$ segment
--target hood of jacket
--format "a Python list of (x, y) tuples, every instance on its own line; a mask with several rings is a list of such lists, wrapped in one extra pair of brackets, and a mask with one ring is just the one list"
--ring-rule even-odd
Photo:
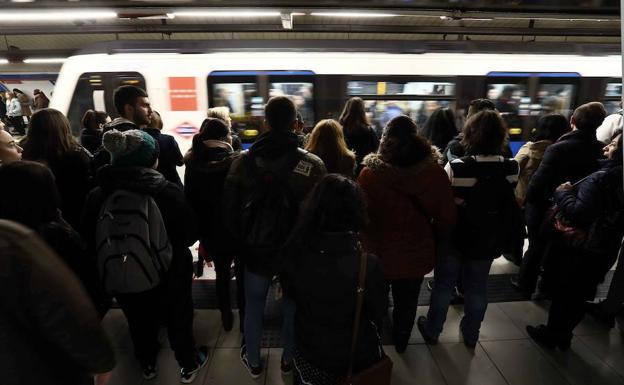
[(133, 122), (123, 117), (119, 117), (108, 123), (103, 126), (103, 131), (105, 132), (109, 130), (115, 129), (119, 131), (125, 131), (135, 129), (139, 129), (139, 127)]
[(259, 136), (249, 150), (249, 155), (269, 159), (276, 159), (281, 157), (290, 150), (294, 150), (298, 147), (299, 141), (297, 134), (292, 132), (269, 131)]
[(535, 142), (531, 142), (528, 147), (529, 153), (528, 152), (529, 157), (535, 159), (539, 159), (543, 158), (545, 152), (548, 146), (549, 146), (554, 142), (547, 140), (543, 140)]
[(98, 183), (105, 192), (109, 193), (118, 189), (124, 189), (135, 192), (152, 195), (159, 192), (165, 188), (168, 183), (162, 174), (155, 170), (150, 168), (138, 167), (118, 167), (107, 165), (99, 169), (97, 173), (97, 177)]
[(394, 166), (384, 161), (378, 153), (373, 153), (366, 156), (363, 161), (363, 166), (387, 179), (388, 185), (409, 193), (417, 193), (423, 190), (422, 182), (416, 176), (422, 172), (426, 168), (437, 163), (442, 156), (439, 150), (435, 146), (431, 146), (431, 153), (421, 161), (411, 166), (404, 168)]
[(81, 128), (80, 135), (83, 136), (89, 136), (100, 137), (103, 135), (103, 131), (99, 130), (95, 130), (87, 128), (83, 128), (82, 130)]
[(233, 151), (232, 146), (225, 142), (213, 140), (206, 140), (203, 143), (206, 148), (202, 156), (194, 156), (191, 148), (184, 157), (184, 162), (187, 167), (197, 172), (209, 174), (215, 172), (229, 169), (231, 162), (241, 154)]

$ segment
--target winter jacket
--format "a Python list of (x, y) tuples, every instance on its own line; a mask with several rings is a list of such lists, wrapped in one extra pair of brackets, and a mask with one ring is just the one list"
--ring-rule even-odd
[[(554, 191), (554, 200), (558, 207), (563, 218), (575, 227), (584, 229), (589, 233), (587, 242), (591, 244), (574, 247), (560, 243), (556, 236), (551, 240), (550, 259), (558, 261), (557, 268), (558, 278), (564, 283), (556, 286), (564, 288), (574, 285), (587, 300), (594, 298), (596, 286), (604, 279), (605, 275), (615, 262), (624, 232), (624, 192), (622, 188), (623, 182), (623, 167), (611, 161), (602, 161), (600, 170), (591, 174), (572, 189)], [(570, 295), (565, 292), (561, 295)]]
[[(127, 119), (119, 117), (103, 126), (103, 133), (113, 129), (115, 129), (122, 132), (139, 128), (135, 123)], [(97, 170), (105, 165), (109, 165), (111, 160), (110, 153), (100, 146), (98, 150), (94, 153), (94, 160), (93, 164), (94, 170)]]
[(23, 158), (26, 160), (38, 161), (46, 164), (55, 176), (55, 180), (61, 200), (60, 208), (64, 219), (75, 229), (79, 228), (81, 214), (87, 194), (94, 186), (94, 178), (91, 154), (79, 145), (78, 147), (65, 153), (61, 156), (55, 159), (31, 159)]
[(14, 98), (6, 102), (7, 108), (7, 116), (12, 117), (22, 116), (22, 108), (20, 103), (18, 99)]
[(50, 101), (47, 96), (42, 93), (41, 93), (34, 96), (33, 107), (35, 111), (42, 110), (40, 109), (48, 108)]
[(357, 180), (365, 195), (370, 222), (364, 234), (366, 249), (380, 258), (385, 276), (387, 280), (421, 278), (433, 269), (436, 251), (436, 237), (448, 235), (456, 219), (456, 210), (450, 185), (447, 175), (437, 163), (439, 155), (432, 147), (432, 155), (420, 162), (408, 168), (397, 168), (383, 161), (378, 154), (369, 154), (364, 161), (364, 167)]
[(597, 128), (596, 133), (596, 139), (603, 143), (608, 144), (612, 139), (613, 134), (616, 130), (624, 128), (624, 117), (621, 109), (618, 113), (612, 114), (606, 117), (601, 125)]
[(115, 364), (113, 350), (100, 324), (100, 320), (86, 293), (74, 275), (47, 245), (30, 231), (12, 222), (0, 220), (0, 371), (3, 385), (30, 385), (35, 384), (58, 385), (82, 385), (92, 383), (88, 374), (111, 371)]
[(233, 237), (225, 227), (224, 214), (222, 209), (224, 200), (223, 192), (226, 177), (232, 162), (241, 155), (233, 151), (232, 147), (224, 142), (208, 140), (204, 142), (206, 150), (202, 157), (195, 154), (188, 154), (185, 160), (185, 174), (184, 189), (187, 200), (197, 215), (198, 219), (199, 235), (203, 246), (209, 254), (230, 256), (236, 254), (238, 246)]
[(99, 149), (101, 148), (102, 144), (102, 139), (103, 131), (99, 130), (95, 130), (83, 128), (80, 133), (80, 142), (82, 146), (86, 149), (92, 154), (96, 154)]
[(518, 183), (516, 187), (515, 194), (518, 201), (523, 203), (526, 197), (526, 192), (531, 178), (539, 166), (541, 162), (547, 147), (554, 143), (546, 139), (536, 142), (527, 142), (520, 148), (514, 159), (515, 159), (519, 166), (519, 172)]
[(356, 177), (362, 169), (362, 166), (363, 159), (370, 153), (376, 153), (379, 146), (379, 139), (372, 128), (368, 126), (360, 128), (347, 132), (345, 129), (345, 140), (348, 148), (355, 152), (356, 158)]
[(125, 167), (105, 166), (99, 170), (97, 175), (99, 187), (91, 191), (87, 199), (83, 221), (81, 228), (83, 237), (87, 243), (90, 252), (95, 256), (95, 230), (100, 211), (106, 197), (118, 189), (122, 189), (151, 196), (160, 210), (167, 233), (173, 249), (173, 258), (185, 258), (190, 261), (192, 257), (189, 248), (198, 239), (194, 212), (186, 202), (183, 192), (180, 187), (168, 181), (157, 171), (149, 168), (137, 167)]
[[(286, 294), (294, 299), (296, 305), (295, 328), (295, 342), (299, 353), (309, 362), (315, 366), (333, 374), (342, 375), (347, 371), (352, 338), (360, 260), (357, 244), (357, 235), (348, 233), (323, 233), (310, 237), (295, 258), (287, 264), (288, 284)], [(371, 365), (380, 359), (380, 340), (378, 334), (387, 311), (388, 301), (386, 286), (379, 262), (376, 257), (368, 254), (363, 308), (355, 360), (355, 372)]]
[(180, 186), (182, 186), (182, 182), (176, 168), (183, 165), (183, 157), (180, 151), (178, 144), (173, 136), (161, 133), (160, 130), (153, 128), (148, 128), (144, 130), (153, 137), (158, 142), (160, 151), (159, 154), (157, 171), (159, 171), (167, 180)]
[[(239, 240), (243, 239), (240, 220), (242, 216), (243, 207), (250, 199), (255, 189), (255, 183), (254, 176), (250, 175), (248, 167), (245, 163), (248, 157), (253, 158), (258, 169), (278, 170), (284, 167), (284, 163), (288, 161), (288, 155), (293, 151), (301, 152), (301, 159), (289, 175), (288, 182), (291, 193), (299, 203), (303, 201), (308, 193), (326, 173), (326, 169), (321, 159), (315, 155), (298, 148), (298, 139), (296, 134), (292, 132), (279, 132), (269, 131), (260, 136), (248, 151), (243, 152), (240, 157), (233, 161), (224, 186), (224, 216), (226, 225), (229, 231)], [(268, 276), (272, 276), (281, 270), (277, 255), (270, 260), (261, 260), (257, 258), (245, 258), (246, 266), (250, 271)]]
[(526, 203), (533, 205), (541, 211), (545, 211), (556, 187), (567, 181), (574, 183), (598, 169), (598, 160), (603, 158), (603, 144), (597, 140), (593, 131), (587, 132), (576, 130), (564, 135), (555, 143), (547, 148), (540, 165), (530, 180), (526, 195)]
[(22, 115), (25, 116), (29, 117), (33, 114), (30, 107), (31, 103), (31, 99), (25, 94), (20, 94), (16, 96), (21, 106)]

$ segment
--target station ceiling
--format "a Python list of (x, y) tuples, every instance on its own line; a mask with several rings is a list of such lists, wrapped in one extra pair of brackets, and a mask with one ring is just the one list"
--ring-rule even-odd
[[(364, 41), (389, 41), (428, 48), (471, 51), (512, 50), (551, 52), (581, 52), (585, 54), (619, 53), (620, 35), (619, 0), (357, 0), (327, 0), (303, 1), (269, 0), (261, 1), (239, 0), (115, 0), (0, 0), (0, 55), (15, 63), (26, 58), (47, 57), (64, 57), (101, 42), (137, 40), (153, 42), (166, 41), (169, 47), (177, 41), (231, 41), (234, 45), (242, 42), (313, 41), (319, 44), (332, 41), (351, 42), (356, 45)], [(46, 20), (45, 14), (61, 15), (55, 20)]]

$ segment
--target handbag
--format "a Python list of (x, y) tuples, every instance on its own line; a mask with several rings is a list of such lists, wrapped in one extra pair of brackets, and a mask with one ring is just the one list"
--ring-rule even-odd
[(359, 330), (363, 306), (367, 263), (366, 255), (362, 252), (362, 248), (358, 245), (360, 264), (357, 291), (355, 319), (354, 320), (352, 342), (348, 370), (346, 378), (339, 380), (339, 385), (389, 385), (391, 382), (391, 375), (393, 364), (390, 358), (384, 354), (382, 358), (374, 364), (367, 368), (355, 374), (353, 372), (353, 368), (357, 343), (357, 338)]

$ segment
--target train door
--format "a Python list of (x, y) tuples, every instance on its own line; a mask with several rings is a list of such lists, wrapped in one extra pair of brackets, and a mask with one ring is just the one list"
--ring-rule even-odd
[(310, 71), (212, 71), (208, 77), (208, 83), (209, 103), (210, 107), (227, 107), (230, 112), (233, 124), (233, 129), (240, 137), (246, 149), (251, 144), (263, 130), (264, 122), (264, 106), (269, 98), (275, 96), (288, 96), (293, 100), (306, 125), (313, 126), (315, 121), (314, 96), (314, 86), (315, 80), (314, 73)]
[(504, 73), (494, 72), (487, 75), (485, 97), (493, 101), (509, 127), (510, 145), (514, 155), (524, 142), (529, 140), (539, 118), (544, 115), (551, 113), (559, 113), (569, 118), (573, 112), (579, 87), (580, 75), (576, 73)]
[(79, 137), (81, 128), (81, 120), (85, 112), (90, 109), (104, 111), (113, 119), (119, 116), (113, 101), (113, 94), (116, 89), (123, 85), (133, 85), (141, 88), (146, 89), (146, 85), (144, 77), (137, 72), (90, 72), (81, 74), (76, 84), (67, 116), (70, 122), (72, 134)]
[(347, 83), (347, 97), (357, 96), (364, 100), (368, 118), (379, 137), (386, 123), (394, 117), (400, 115), (406, 115), (416, 122), (419, 127), (423, 127), (427, 119), (437, 108), (444, 107), (455, 109), (455, 78), (388, 76), (360, 76), (350, 77)]

